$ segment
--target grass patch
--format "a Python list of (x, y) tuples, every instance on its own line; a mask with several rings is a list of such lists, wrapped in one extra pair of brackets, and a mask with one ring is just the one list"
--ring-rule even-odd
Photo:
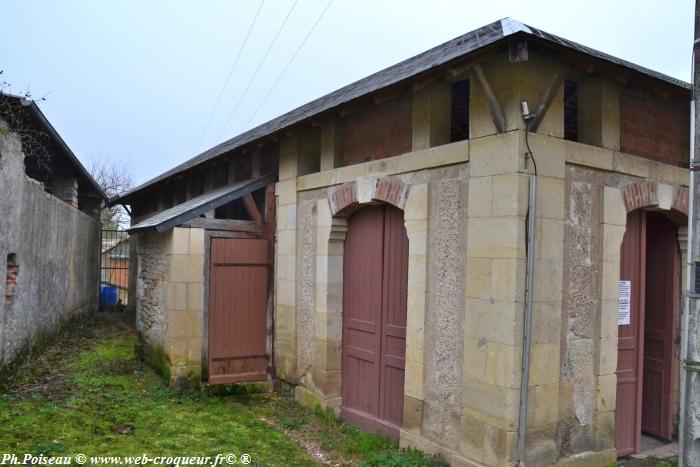
[(94, 318), (78, 326), (37, 360), (30, 370), (20, 377), (7, 393), (0, 393), (0, 444), (5, 452), (20, 454), (70, 455), (157, 456), (236, 454), (250, 453), (254, 465), (315, 465), (322, 464), (366, 466), (444, 466), (446, 462), (414, 450), (401, 451), (392, 439), (363, 432), (342, 423), (328, 410), (305, 408), (279, 395), (243, 393), (229, 388), (184, 393), (171, 390), (155, 372), (135, 356), (136, 338), (117, 326)]
[[(44, 373), (35, 371), (0, 398), (0, 445), (11, 452), (21, 454), (72, 455), (76, 454), (136, 456), (144, 453), (150, 456), (181, 455), (250, 454), (254, 461), (267, 465), (314, 465), (312, 459), (297, 443), (262, 421), (251, 408), (256, 404), (254, 398), (241, 402), (235, 397), (220, 396), (210, 397), (200, 393), (178, 394), (166, 387), (155, 373), (135, 358), (134, 351), (135, 338), (119, 328), (103, 323), (94, 323), (80, 330), (92, 335), (78, 352), (57, 352), (52, 360), (50, 354)], [(70, 347), (72, 343), (65, 341), (58, 345)], [(42, 375), (50, 383), (42, 385)]]

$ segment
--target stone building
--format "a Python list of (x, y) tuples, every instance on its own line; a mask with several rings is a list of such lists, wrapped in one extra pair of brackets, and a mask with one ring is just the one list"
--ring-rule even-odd
[(0, 282), (0, 385), (4, 383), (17, 367), (31, 355), (32, 348), (56, 332), (68, 321), (97, 308), (99, 287), (100, 209), (106, 202), (106, 196), (45, 117), (36, 103), (17, 96), (0, 93), (0, 221), (0, 257), (5, 261), (6, 279)]
[[(678, 406), (678, 363), (675, 345), (680, 312), (688, 199), (689, 103), (688, 84), (506, 18), (469, 33), (320, 98), (215, 147), (114, 200), (132, 207), (133, 300), (146, 355), (174, 381), (181, 378), (212, 384), (276, 379), (292, 386), (298, 402), (332, 408), (347, 422), (399, 438), (403, 445), (443, 454), (453, 465), (545, 465), (561, 462), (600, 466), (639, 449), (641, 432), (668, 439), (675, 435)], [(530, 345), (524, 346), (527, 256), (534, 255)], [(527, 251), (529, 180), (536, 170), (537, 187), (534, 250)], [(529, 359), (527, 405), (521, 394), (523, 362)], [(524, 451), (518, 450), (520, 426), (524, 432)]]

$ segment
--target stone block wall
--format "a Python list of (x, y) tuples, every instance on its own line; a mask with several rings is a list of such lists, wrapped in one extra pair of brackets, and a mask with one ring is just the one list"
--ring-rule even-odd
[(100, 226), (97, 220), (45, 191), (40, 184), (26, 177), (20, 140), (6, 130), (4, 123), (0, 121), (0, 232), (0, 261), (7, 280), (0, 281), (0, 372), (26, 357), (32, 346), (55, 333), (68, 321), (95, 310), (98, 304), (99, 282), (99, 248)]
[(172, 384), (188, 383), (197, 385), (202, 379), (202, 351), (205, 346), (205, 334), (203, 326), (204, 306), (204, 228), (176, 228), (162, 233), (140, 233), (134, 236), (137, 244), (136, 305), (137, 327), (144, 355)]
[[(295, 201), (284, 217), (284, 229), (293, 230), (294, 242), (278, 243), (277, 257), (294, 258), (294, 267), (285, 266), (284, 278), (278, 262), (278, 283), (295, 278), (284, 312), (294, 306), (294, 320), (276, 324), (292, 335), (283, 344), (297, 341), (291, 354), (282, 354), (278, 343), (276, 361), (294, 362), (294, 373), (282, 379), (296, 384), (297, 400), (338, 409), (341, 405), (342, 305), (342, 246), (347, 226), (344, 218), (335, 216), (353, 203), (384, 199), (395, 204), (405, 203), (405, 223), (409, 237), (408, 323), (402, 444), (441, 453), (456, 465), (507, 465), (515, 463), (521, 379), (525, 269), (525, 235), (529, 175), (532, 171), (522, 131), (513, 131), (300, 177), (278, 188), (278, 194)], [(679, 209), (687, 204), (682, 197), (687, 171), (608, 149), (598, 148), (547, 135), (531, 134), (528, 141), (538, 163), (537, 232), (526, 460), (531, 466), (563, 462), (613, 462), (617, 343), (615, 315), (620, 246), (628, 203), (635, 198), (623, 195), (631, 184), (651, 183), (655, 208)]]

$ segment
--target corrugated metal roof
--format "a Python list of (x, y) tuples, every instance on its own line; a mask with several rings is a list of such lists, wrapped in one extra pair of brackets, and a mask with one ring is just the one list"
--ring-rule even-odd
[(344, 87), (308, 103), (239, 135), (212, 148), (148, 181), (113, 200), (112, 203), (124, 200), (156, 183), (263, 137), (284, 129), (320, 113), (334, 108), (370, 93), (377, 91), (434, 68), (448, 63), (485, 47), (496, 43), (511, 35), (518, 34), (535, 37), (552, 44), (620, 66), (627, 68), (670, 85), (689, 90), (690, 84), (666, 75), (615, 57), (524, 24), (510, 18), (505, 18), (470, 32)]
[(129, 228), (130, 233), (146, 230), (153, 230), (161, 232), (182, 224), (220, 206), (273, 183), (275, 179), (273, 175), (269, 174), (263, 176), (235, 183), (231, 185), (224, 186), (191, 199), (173, 207), (165, 210)]

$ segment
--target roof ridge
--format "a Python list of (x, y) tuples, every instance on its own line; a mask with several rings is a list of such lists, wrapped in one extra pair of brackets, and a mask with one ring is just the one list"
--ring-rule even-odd
[(111, 202), (116, 202), (132, 196), (154, 184), (270, 134), (284, 129), (321, 113), (338, 107), (363, 96), (403, 81), (424, 72), (465, 56), (516, 34), (526, 34), (598, 59), (622, 66), (673, 86), (688, 89), (690, 85), (683, 81), (563, 38), (546, 32), (509, 17), (505, 17), (452, 39), (321, 96), (218, 144), (130, 190)]

